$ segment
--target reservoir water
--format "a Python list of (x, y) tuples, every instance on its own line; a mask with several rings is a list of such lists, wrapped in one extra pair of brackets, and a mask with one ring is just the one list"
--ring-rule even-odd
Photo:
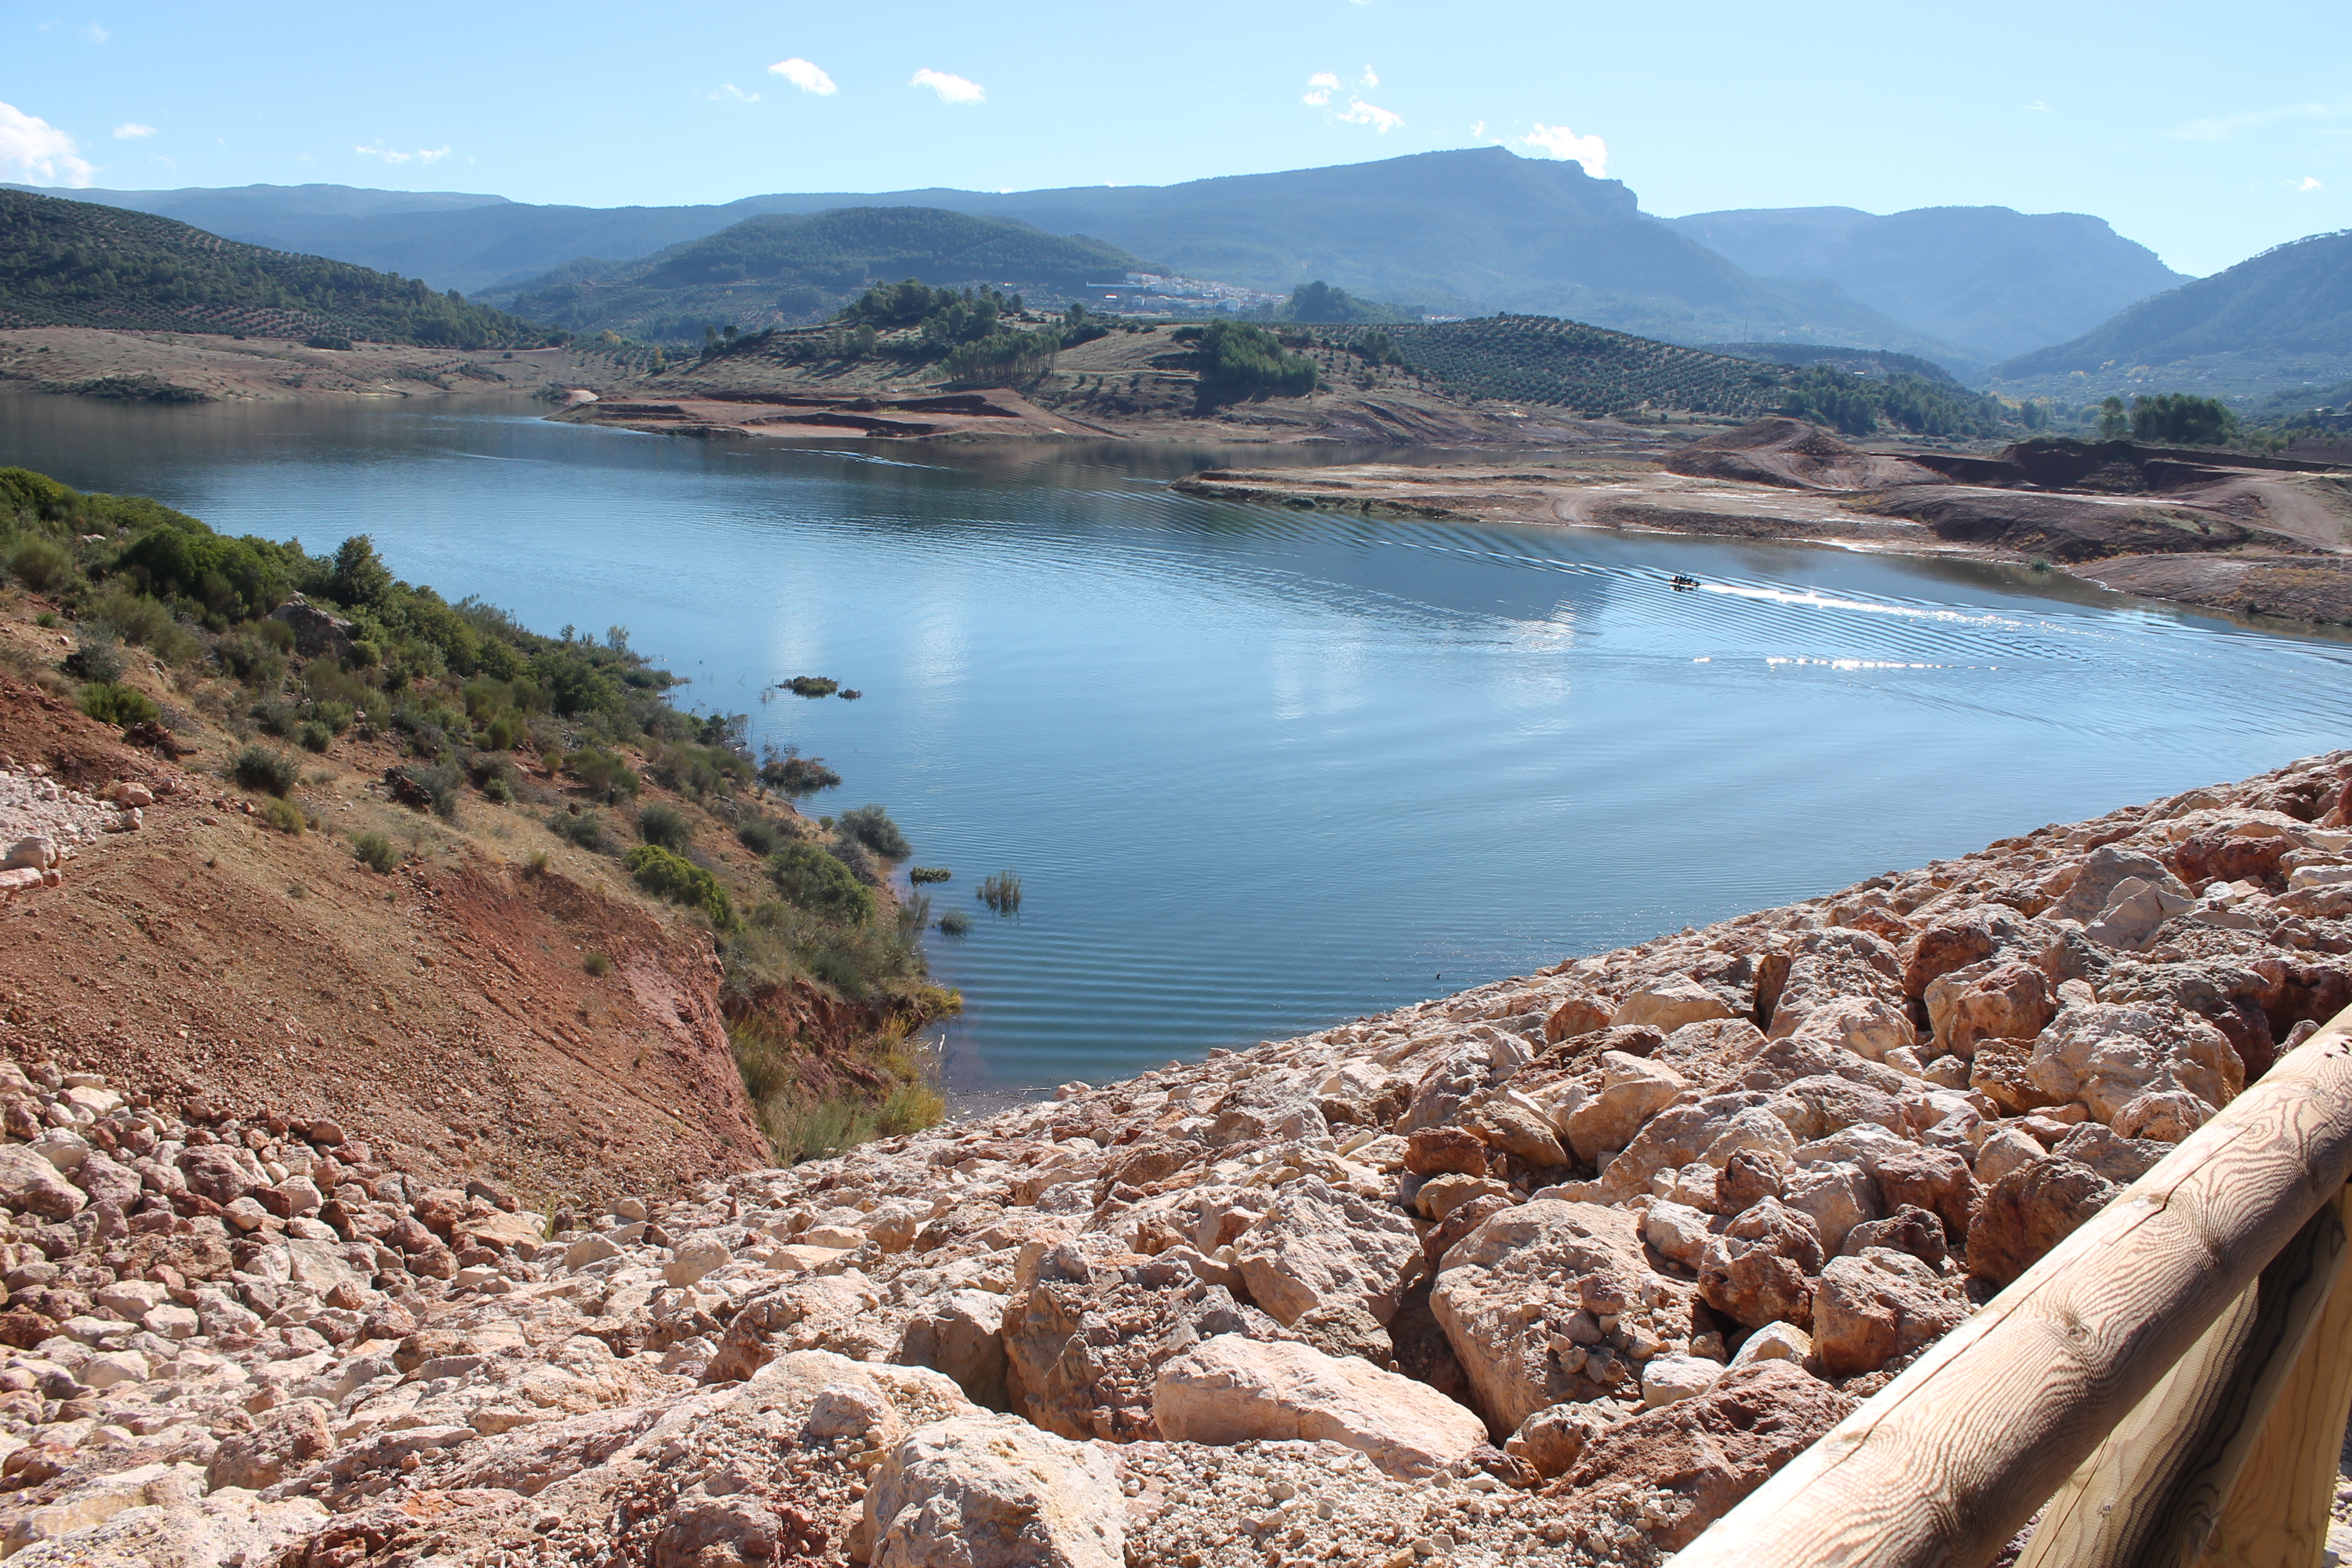
[[(229, 532), (299, 537), (315, 552), (363, 531), (403, 577), (505, 606), (538, 631), (625, 625), (635, 644), (693, 679), (682, 701), (751, 715), (752, 738), (825, 756), (847, 782), (806, 809), (885, 804), (927, 863), (953, 868), (937, 903), (973, 911), (969, 937), (929, 939), (934, 972), (968, 998), (949, 1036), (950, 1082), (968, 1092), (1106, 1077), (1329, 1023), (1982, 846), (1989, 839), (2277, 764), (2352, 739), (2352, 647), (2187, 614), (2024, 571), (1835, 551), (1558, 529), (1370, 521), (1186, 499), (1165, 480), (1210, 463), (1330, 460), (1312, 452), (706, 443), (546, 424), (533, 406), (450, 403), (157, 410), (23, 395), (0, 399), (0, 457), (87, 489), (152, 494)], [(980, 877), (1010, 867), (1026, 888), (1019, 919), (996, 920), (971, 900)], [(797, 674), (827, 674), (866, 693), (856, 703), (769, 693)]]

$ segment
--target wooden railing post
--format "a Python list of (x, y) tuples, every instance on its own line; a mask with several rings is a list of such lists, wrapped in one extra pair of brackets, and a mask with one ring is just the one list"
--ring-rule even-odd
[[(2339, 1279), (2256, 1440), (2197, 1568), (2320, 1568), (2347, 1425), (2352, 1419), (2352, 1269)], [(2335, 1213), (2352, 1228), (2352, 1188), (2337, 1198)]]
[(2016, 1568), (2191, 1568), (2204, 1552), (2252, 1450), (2342, 1278), (2347, 1236), (2336, 1205), (2324, 1206), (2107, 1438), (2048, 1505)]
[[(1674, 1561), (1683, 1568), (1982, 1568), (2168, 1373), (2352, 1174), (2352, 1010), (2346, 1011), (2295, 1050), (1992, 1301), (1713, 1526)], [(2343, 1409), (2313, 1405), (2304, 1418), (2307, 1429)], [(2332, 1309), (2314, 1343), (2335, 1332)]]

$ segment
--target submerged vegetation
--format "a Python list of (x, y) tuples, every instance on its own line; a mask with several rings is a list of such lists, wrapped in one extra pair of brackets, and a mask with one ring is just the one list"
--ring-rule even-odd
[[(913, 847), (884, 808), (869, 803), (820, 826), (761, 798), (763, 790), (796, 795), (839, 784), (838, 773), (789, 750), (752, 762), (742, 715), (689, 714), (666, 698), (675, 680), (630, 647), (626, 629), (541, 637), (478, 599), (456, 603), (395, 578), (363, 534), (318, 556), (297, 542), (222, 535), (195, 519), (144, 499), (81, 494), (30, 470), (0, 468), (0, 563), (75, 628), (68, 671), (44, 674), (93, 716), (125, 727), (178, 721), (128, 679), (132, 664), (162, 666), (174, 690), (198, 691), (207, 717), (243, 741), (226, 768), (236, 784), (271, 798), (268, 823), (290, 834), (328, 827), (296, 794), (310, 752), (329, 752), (344, 734), (392, 747), (403, 758), (383, 773), (389, 798), (457, 824), (463, 801), (525, 804), (555, 837), (594, 856), (618, 856), (618, 870), (648, 894), (679, 906), (707, 928), (723, 960), (722, 1001), (741, 1029), (802, 1054), (792, 1097), (773, 1085), (753, 1093), (781, 1156), (878, 1128), (906, 1130), (937, 1118), (940, 1105), (906, 1035), (960, 1002), (929, 982), (919, 939), (930, 920), (927, 900), (893, 900), (886, 876)], [(352, 858), (380, 874), (394, 869), (404, 854), (384, 834), (362, 833), (349, 840)], [(749, 868), (699, 848), (729, 828), (757, 858)], [(652, 787), (675, 792), (618, 819), (606, 814)], [(531, 874), (552, 868), (537, 850)]]
[(976, 890), (976, 897), (992, 910), (1002, 915), (1017, 913), (1021, 906), (1023, 891), (1021, 878), (1013, 870), (1009, 868), (984, 878)]

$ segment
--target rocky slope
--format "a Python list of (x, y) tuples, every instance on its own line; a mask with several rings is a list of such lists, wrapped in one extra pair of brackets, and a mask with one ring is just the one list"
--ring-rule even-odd
[(688, 1197), (541, 1215), (488, 1181), (439, 1188), (408, 1173), (364, 1128), (218, 1107), (77, 1069), (70, 1040), (0, 1071), (2, 1314), (0, 1528), (25, 1563), (651, 1563), (1103, 1564), (1647, 1563), (1679, 1547), (2037, 1258), (2352, 996), (2352, 752), (2000, 842), (1983, 852), (1326, 1030), (856, 1150), (839, 1159), (716, 1178)]

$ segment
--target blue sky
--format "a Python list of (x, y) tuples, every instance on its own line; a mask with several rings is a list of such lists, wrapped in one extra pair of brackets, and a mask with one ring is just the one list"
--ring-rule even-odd
[(603, 205), (712, 202), (763, 192), (1163, 183), (1501, 142), (1528, 156), (1572, 156), (1632, 185), (1647, 211), (1670, 216), (1731, 206), (1995, 205), (2095, 213), (2186, 272), (2210, 273), (2279, 241), (2352, 225), (2352, 16), (2343, 5), (1887, 4), (1589, 5), (1568, 0), (1257, 0), (1256, 4), (897, 5), (414, 3), (394, 6), (216, 3), (69, 5), (0, 3), (0, 180), (128, 188), (323, 182)]

